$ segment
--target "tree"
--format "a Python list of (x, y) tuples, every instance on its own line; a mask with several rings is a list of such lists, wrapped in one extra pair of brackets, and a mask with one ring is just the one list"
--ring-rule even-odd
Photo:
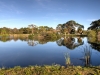
[(90, 25), (92, 26), (88, 27), (88, 30), (95, 30), (96, 28), (96, 30), (100, 28), (100, 19), (98, 20), (93, 21)]
[(43, 35), (44, 30), (44, 26), (40, 26), (38, 27), (39, 29), (39, 33), (42, 33)]
[(5, 29), (4, 27), (1, 31), (1, 34), (7, 34), (6, 30)]
[(56, 31), (59, 33), (61, 33), (63, 26), (62, 28), (63, 25), (62, 24), (58, 24), (56, 28)]
[(84, 33), (83, 32), (82, 27), (78, 27), (77, 32), (80, 34)]
[(24, 27), (23, 30), (23, 34), (28, 34), (28, 28)]
[(13, 31), (14, 34), (18, 34), (19, 32), (20, 31), (16, 28), (14, 28)]
[(23, 34), (23, 29), (25, 28), (20, 28), (19, 31), (20, 34)]
[(66, 34), (66, 33), (69, 34), (74, 34), (76, 29), (76, 27), (80, 27), (84, 29), (84, 26), (80, 24), (75, 22), (74, 20), (71, 20), (63, 24), (58, 24), (56, 28), (56, 30)]
[(27, 26), (31, 29), (32, 29), (32, 35), (34, 31), (34, 28), (36, 28), (36, 25), (32, 24)]

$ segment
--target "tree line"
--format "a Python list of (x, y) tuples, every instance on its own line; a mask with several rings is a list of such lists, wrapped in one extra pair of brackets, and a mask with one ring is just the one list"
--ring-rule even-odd
[(42, 33), (48, 31), (53, 31), (53, 28), (51, 27), (45, 26), (41, 26), (37, 27), (36, 25), (30, 24), (32, 25), (28, 25), (28, 27), (24, 27), (17, 29), (19, 28), (15, 28), (11, 29), (13, 28), (8, 28), (6, 27), (0, 28), (0, 34), (33, 34)]
[[(63, 24), (58, 24), (56, 28), (56, 29), (51, 28), (53, 27), (44, 26), (40, 26), (38, 27), (37, 25), (31, 24), (26, 27), (18, 28), (20, 29), (16, 28), (11, 28), (13, 29), (5, 27), (1, 28), (0, 29), (0, 34), (43, 34), (41, 35), (45, 34), (49, 33), (47, 34), (51, 33), (64, 34), (83, 34), (84, 32), (84, 25), (82, 25), (78, 23), (73, 20), (71, 20)], [(98, 20), (96, 20), (91, 23), (87, 30), (96, 30), (100, 29), (100, 19)]]

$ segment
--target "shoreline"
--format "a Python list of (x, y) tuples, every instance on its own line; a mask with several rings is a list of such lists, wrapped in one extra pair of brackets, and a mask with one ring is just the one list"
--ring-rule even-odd
[(12, 68), (4, 68), (4, 67), (0, 69), (0, 75), (100, 75), (100, 66), (85, 67), (79, 66), (68, 66), (68, 67), (57, 65), (49, 65), (39, 66), (35, 65), (37, 66), (32, 66), (24, 67), (16, 66)]

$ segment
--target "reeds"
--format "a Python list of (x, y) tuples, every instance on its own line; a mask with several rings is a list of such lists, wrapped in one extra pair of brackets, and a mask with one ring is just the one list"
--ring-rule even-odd
[(85, 65), (88, 66), (90, 65), (91, 56), (92, 54), (92, 49), (91, 51), (90, 46), (85, 45), (87, 46), (84, 48), (84, 53)]
[(69, 53), (67, 52), (65, 55), (65, 61), (67, 66), (71, 65), (71, 62)]

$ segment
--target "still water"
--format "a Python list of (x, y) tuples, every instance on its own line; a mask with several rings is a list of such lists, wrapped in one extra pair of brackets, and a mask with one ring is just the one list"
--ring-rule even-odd
[[(31, 65), (46, 65), (59, 64), (64, 66), (66, 65), (65, 56), (66, 53), (69, 53), (70, 57), (71, 65), (82, 65), (80, 66), (91, 65), (96, 66), (100, 65), (100, 47), (99, 43), (90, 43), (88, 39), (86, 38), (88, 37), (69, 37), (63, 38), (53, 41), (48, 41), (41, 39), (43, 40), (29, 40), (28, 38), (26, 39), (19, 38), (15, 39), (15, 38), (13, 39), (9, 38), (5, 37), (7, 38), (0, 38), (0, 67), (10, 67), (19, 66), (23, 67)], [(88, 57), (89, 57), (88, 62), (87, 64), (85, 58)]]

